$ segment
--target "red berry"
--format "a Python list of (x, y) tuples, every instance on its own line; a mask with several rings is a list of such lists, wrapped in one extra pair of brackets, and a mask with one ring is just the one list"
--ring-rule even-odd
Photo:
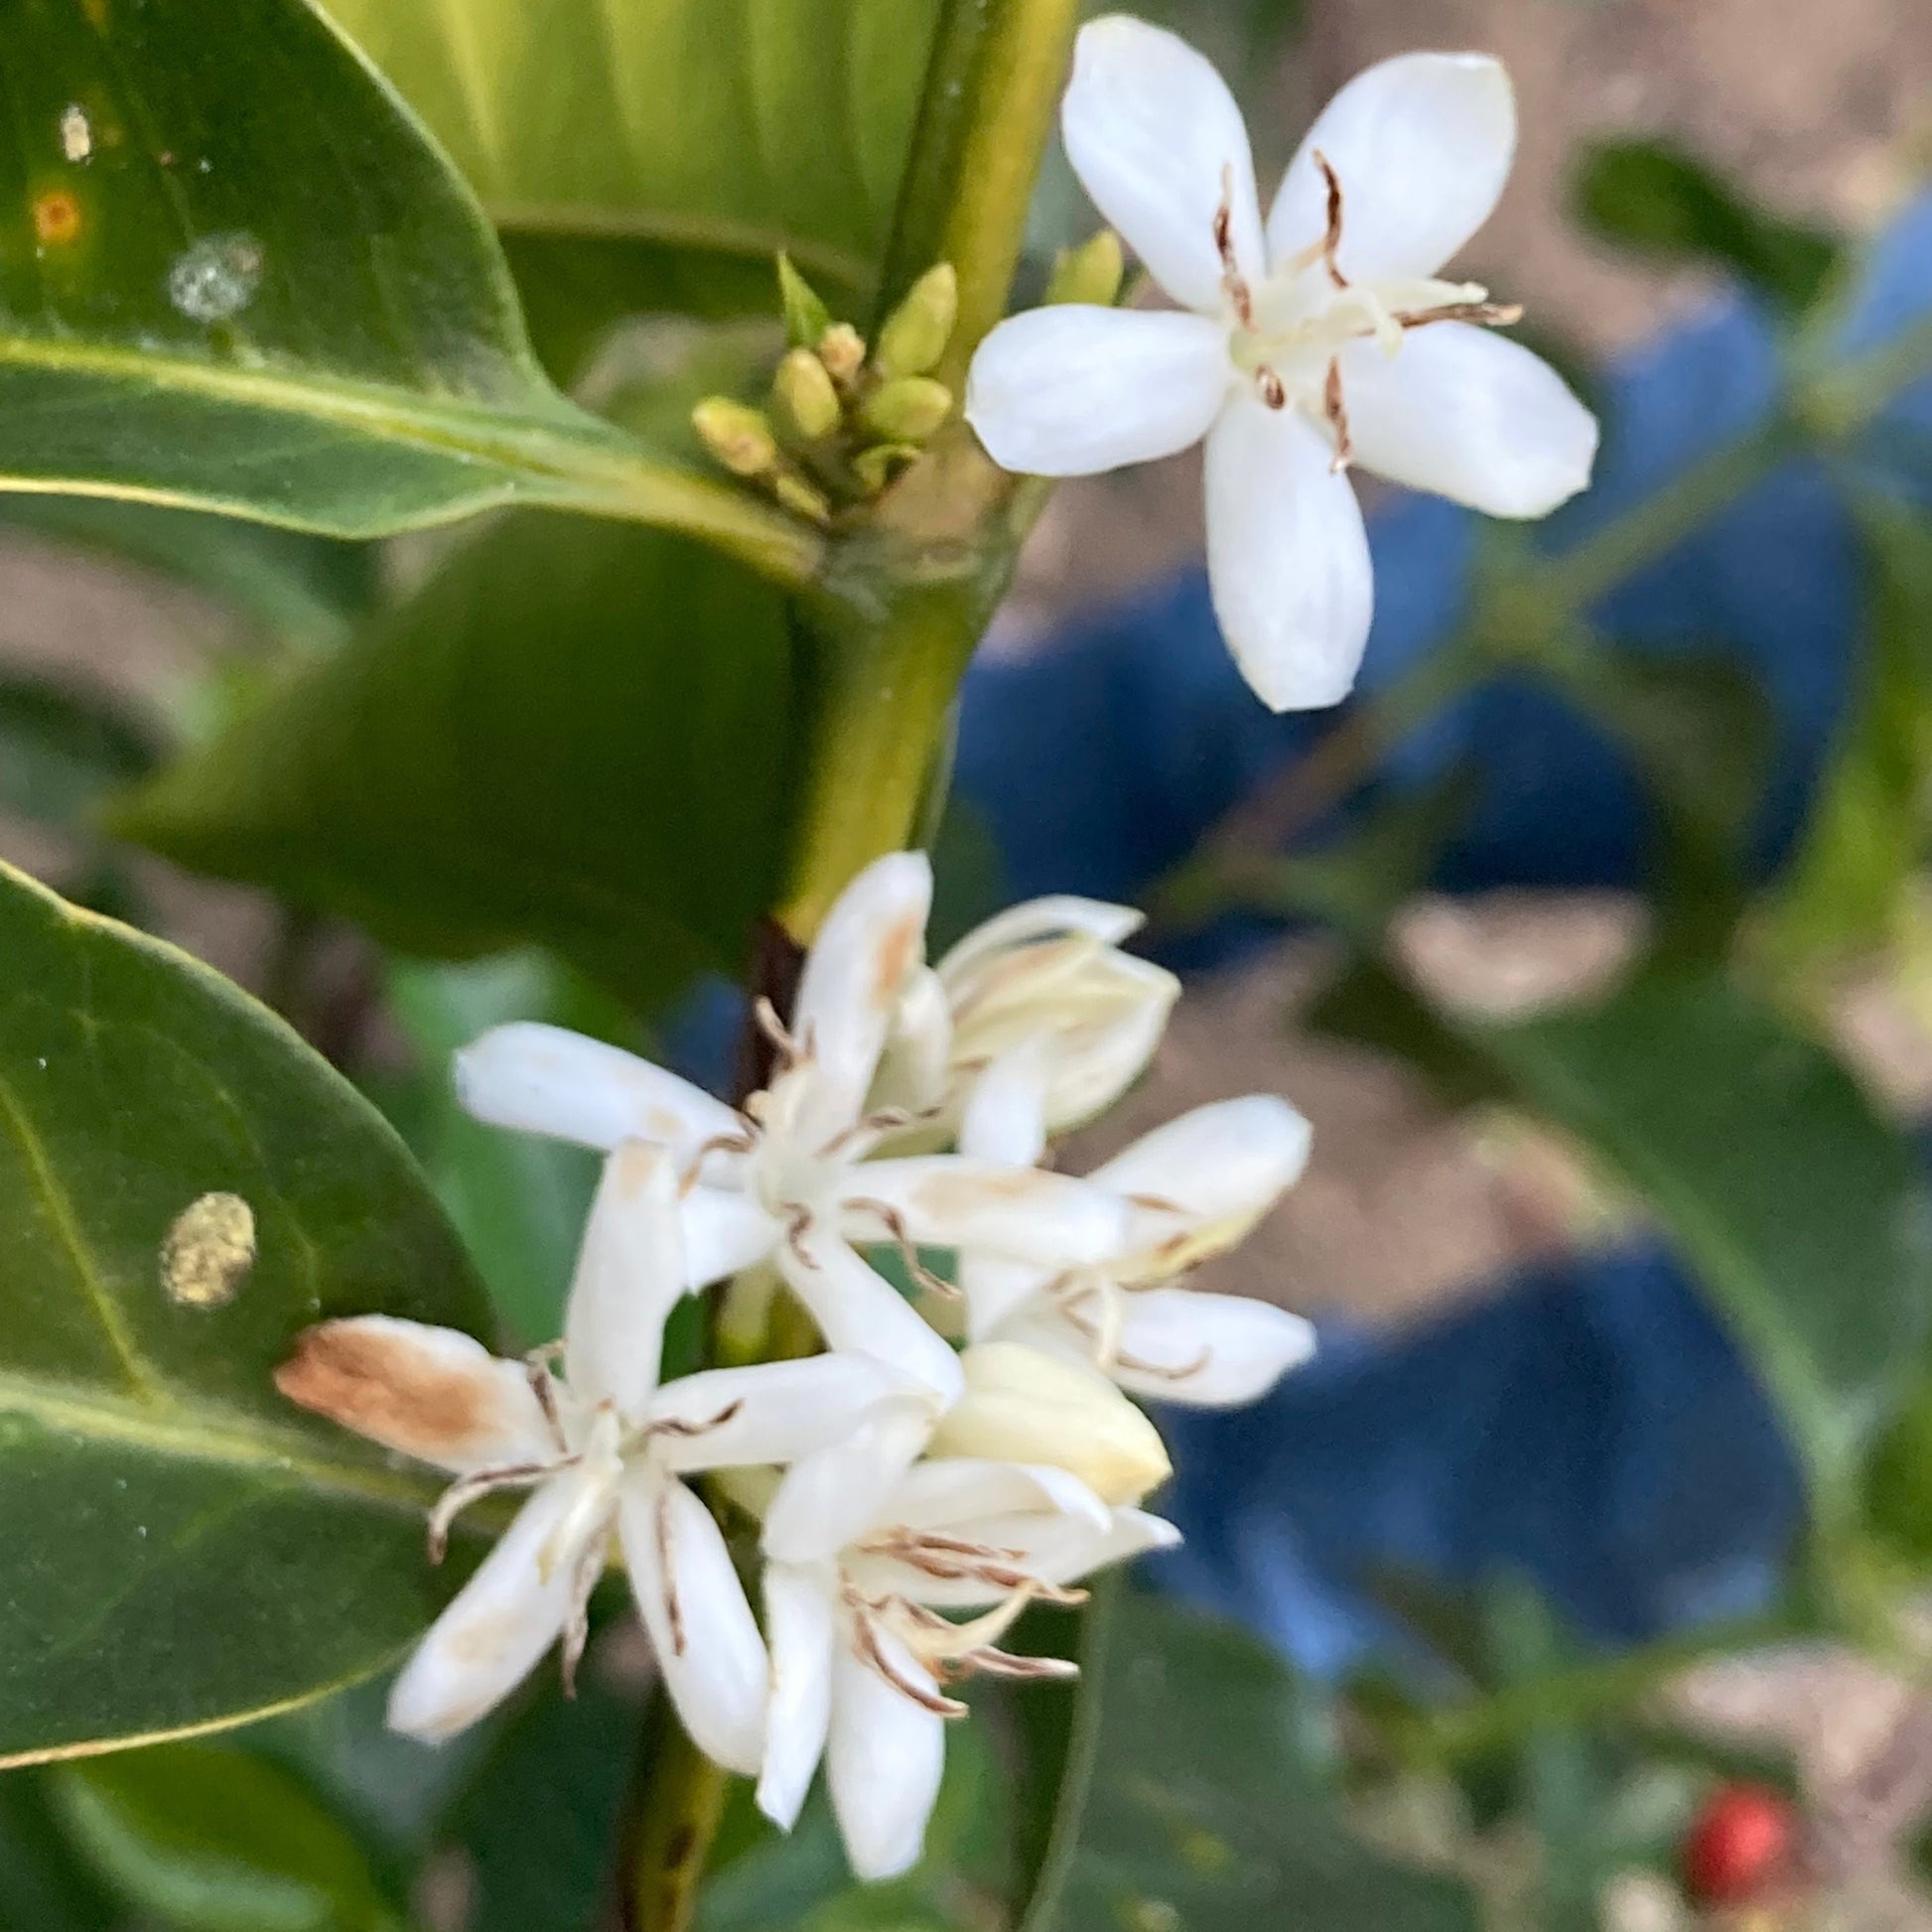
[(1735, 1904), (1759, 1897), (1786, 1874), (1796, 1835), (1797, 1815), (1790, 1801), (1776, 1789), (1753, 1784), (1730, 1784), (1720, 1788), (1703, 1806), (1685, 1838), (1682, 1854), (1686, 1889), (1699, 1904)]

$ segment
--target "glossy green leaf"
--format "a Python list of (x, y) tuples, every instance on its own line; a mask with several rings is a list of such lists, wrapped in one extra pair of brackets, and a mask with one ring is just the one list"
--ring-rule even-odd
[(1758, 207), (1703, 161), (1667, 140), (1654, 138), (1614, 138), (1591, 144), (1578, 164), (1572, 201), (1581, 223), (1604, 238), (1669, 261), (1702, 261), (1727, 268), (1785, 312), (1800, 314), (1817, 298), (1831, 276), (1841, 252), (1837, 239), (1822, 229), (1782, 219)]
[[(282, 1401), (269, 1379), (302, 1327), (323, 1315), (377, 1311), (475, 1328), (485, 1308), (460, 1249), (404, 1150), (367, 1104), (274, 1018), (184, 954), (68, 907), (17, 873), (0, 880), (0, 1222), (9, 1232), (0, 1289), (0, 1487), (11, 1500), (0, 1550), (0, 1761), (81, 1752), (239, 1721), (319, 1694), (380, 1667), (422, 1628), (448, 1588), (423, 1561), (421, 1506), (436, 1484)], [(210, 1193), (236, 1195), (253, 1214), (253, 1266), (195, 1268), (193, 1245), (163, 1249), (185, 1210)]]
[[(518, 0), (468, 0), (459, 10), (428, 0), (329, 0), (330, 10), (433, 127), (498, 222), (518, 236), (604, 242), (596, 269), (575, 249), (574, 272), (602, 278), (608, 312), (690, 307), (709, 314), (736, 297), (760, 310), (774, 310), (770, 258), (782, 249), (821, 287), (854, 303), (871, 291), (891, 219), (937, 10), (936, 0), (559, 0), (537, 10)], [(521, 266), (533, 289), (555, 269), (558, 256), (533, 246)]]
[(513, 500), (573, 502), (615, 514), (752, 534), (763, 518), (716, 482), (649, 462), (636, 445), (558, 396), (529, 352), (508, 274), (487, 224), (460, 180), (393, 94), (304, 0), (16, 0), (6, 10), (8, 60), (0, 105), (0, 419), (7, 424), (0, 486), (58, 488), (191, 504), (347, 536), (379, 534)]
[(181, 1932), (389, 1932), (398, 1925), (354, 1840), (290, 1776), (239, 1748), (182, 1742), (59, 1768), (49, 1779), (54, 1807), (89, 1863), (130, 1905)]
[(1397, 1051), (1447, 1078), (1459, 1097), (1506, 1097), (1553, 1120), (1638, 1191), (1751, 1357), (1811, 1470), (1816, 1505), (1833, 1514), (1846, 1507), (1857, 1457), (1913, 1371), (1932, 1311), (1932, 1252), (1925, 1186), (1907, 1138), (1877, 1112), (1830, 1052), (1717, 974), (1643, 974), (1602, 1001), (1516, 1026), (1476, 1025), (1433, 1010), (1385, 966), (1355, 968), (1313, 1017), (1320, 1028)]
[(294, 899), (359, 919), (397, 948), (448, 958), (540, 942), (639, 1009), (649, 1009), (704, 967), (734, 968), (775, 886), (789, 786), (791, 647), (782, 600), (761, 582), (687, 539), (536, 513), (482, 533), (408, 603), (339, 653), (284, 685), (216, 742), (134, 798), (115, 818), (117, 828), (194, 868), (272, 886)]
[(1853, 708), (1842, 729), (1809, 821), (1773, 907), (1767, 937), (1774, 960), (1793, 972), (1828, 967), (1895, 940), (1918, 882), (1932, 804), (1932, 529), (1916, 511), (1875, 502), (1865, 505), (1862, 525), (1868, 621), (1866, 652)]
[(1159, 1599), (1128, 1596), (1109, 1654), (1099, 1708), (1092, 1787), (1058, 1908), (1041, 1917), (1037, 1900), (1024, 1923), (1053, 1932), (1111, 1932), (1183, 1926), (1190, 1932), (1249, 1932), (1261, 1926), (1299, 1932), (1474, 1932), (1477, 1919), (1469, 1895), (1455, 1882), (1398, 1863), (1353, 1835), (1319, 1763), (1305, 1747), (1307, 1691), (1273, 1652), (1236, 1628)]

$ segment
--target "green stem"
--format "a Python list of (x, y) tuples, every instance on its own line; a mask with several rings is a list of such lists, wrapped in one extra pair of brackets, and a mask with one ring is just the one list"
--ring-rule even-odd
[(623, 1904), (626, 1932), (686, 1932), (695, 1919), (700, 1883), (723, 1813), (730, 1775), (707, 1758), (688, 1738), (661, 1694), (655, 1699), (656, 1721), (648, 1726), (649, 1755), (635, 1812), (635, 1846), (629, 1864), (631, 1879)]

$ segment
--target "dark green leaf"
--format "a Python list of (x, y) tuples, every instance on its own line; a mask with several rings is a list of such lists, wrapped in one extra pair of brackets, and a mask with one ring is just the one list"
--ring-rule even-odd
[(1572, 199), (1579, 220), (1604, 238), (1668, 260), (1707, 261), (1728, 269), (1788, 314), (1801, 313), (1816, 299), (1834, 270), (1841, 251), (1837, 239), (1822, 229), (1781, 219), (1758, 208), (1704, 162), (1665, 139), (1618, 138), (1597, 142), (1587, 149), (1577, 169)]
[(1864, 506), (1862, 521), (1868, 615), (1868, 639), (1859, 690), (1772, 913), (1768, 939), (1775, 960), (1792, 971), (1829, 967), (1855, 954), (1876, 950), (1899, 936), (1901, 916), (1918, 883), (1932, 795), (1932, 527), (1915, 511), (1873, 501)]
[(182, 1742), (58, 1768), (49, 1779), (54, 1806), (89, 1863), (131, 1905), (184, 1932), (389, 1932), (398, 1922), (382, 1898), (356, 1842), (292, 1778), (248, 1753), (228, 1746)]
[(649, 463), (637, 446), (560, 398), (530, 356), (507, 271), (482, 211), (407, 111), (304, 0), (17, 0), (5, 10), (9, 58), (0, 104), (7, 135), (0, 165), (0, 413), (8, 426), (1, 483), (174, 501), (352, 537), (441, 521), (507, 499), (581, 503), (624, 516), (739, 529), (760, 521), (718, 483)]
[(1046, 1917), (1031, 1911), (1025, 1923), (1059, 1932), (1223, 1932), (1376, 1927), (1376, 1932), (1475, 1932), (1474, 1906), (1459, 1884), (1399, 1863), (1354, 1836), (1339, 1810), (1320, 1755), (1306, 1748), (1307, 1693), (1276, 1655), (1244, 1633), (1159, 1599), (1129, 1598), (1110, 1651), (1100, 1709), (1093, 1788), (1061, 1906)]
[(0, 1932), (108, 1932), (120, 1922), (122, 1913), (82, 1865), (48, 1806), (46, 1773), (36, 1768), (0, 1773)]
[[(0, 1220), (10, 1232), (0, 1291), (0, 1485), (12, 1500), (0, 1553), (0, 1761), (76, 1752), (239, 1721), (318, 1695), (378, 1668), (422, 1628), (447, 1590), (423, 1562), (420, 1509), (434, 1482), (399, 1470), (371, 1447), (283, 1403), (269, 1379), (302, 1327), (322, 1315), (375, 1311), (477, 1328), (486, 1309), (458, 1245), (400, 1144), (365, 1103), (269, 1013), (173, 949), (70, 909), (19, 875), (0, 872)], [(252, 1210), (255, 1258), (246, 1271), (164, 1267), (161, 1250), (185, 1210), (210, 1192), (237, 1196)]]
[(84, 827), (89, 813), (109, 790), (150, 772), (160, 758), (156, 733), (111, 697), (34, 675), (0, 673), (0, 808), (41, 824), (66, 829)]
[(330, 0), (330, 10), (431, 124), (501, 226), (527, 237), (590, 237), (638, 246), (601, 251), (609, 311), (683, 308), (711, 314), (735, 302), (776, 313), (769, 262), (782, 249), (815, 284), (853, 304), (871, 291), (890, 221), (937, 11), (936, 0), (666, 0), (647, 6), (613, 7), (604, 0), (556, 0), (538, 13), (520, 0), (468, 0), (459, 14), (428, 0)]
[(790, 639), (781, 599), (743, 571), (685, 539), (535, 514), (491, 529), (453, 558), (420, 594), (338, 654), (287, 684), (212, 746), (136, 796), (116, 817), (117, 828), (198, 869), (270, 885), (294, 899), (354, 917), (403, 950), (452, 957), (541, 942), (627, 1001), (647, 1009), (704, 967), (734, 968), (775, 886), (789, 786)]

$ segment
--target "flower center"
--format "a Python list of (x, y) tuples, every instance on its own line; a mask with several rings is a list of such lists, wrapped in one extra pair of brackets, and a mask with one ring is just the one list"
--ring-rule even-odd
[(1344, 273), (1337, 258), (1343, 231), (1344, 192), (1336, 172), (1319, 150), (1312, 157), (1326, 184), (1325, 230), (1306, 248), (1279, 265), (1257, 289), (1242, 274), (1232, 247), (1232, 171), (1224, 171), (1222, 202), (1215, 218), (1214, 238), (1223, 266), (1222, 284), (1229, 323), (1229, 353), (1234, 366), (1251, 381), (1260, 400), (1273, 411), (1295, 406), (1327, 425), (1335, 445), (1334, 471), (1350, 464), (1353, 455), (1339, 353), (1352, 343), (1373, 340), (1389, 357), (1398, 353), (1407, 331), (1448, 320), (1503, 327), (1520, 319), (1520, 307), (1489, 303), (1484, 287), (1425, 277), (1356, 282)]

